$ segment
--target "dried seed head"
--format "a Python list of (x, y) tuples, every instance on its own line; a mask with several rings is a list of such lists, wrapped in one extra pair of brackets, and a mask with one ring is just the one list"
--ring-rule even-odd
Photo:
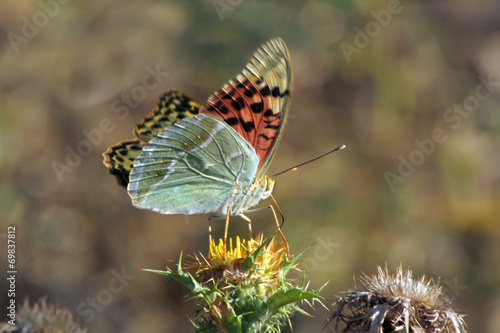
[(336, 332), (412, 332), (441, 333), (460, 333), (468, 331), (462, 315), (451, 309), (450, 302), (443, 294), (440, 286), (424, 276), (419, 279), (413, 279), (411, 270), (404, 271), (400, 265), (395, 275), (390, 274), (387, 268), (378, 267), (378, 274), (371, 277), (366, 275), (361, 278), (361, 286), (358, 290), (346, 292), (346, 296), (339, 298), (336, 309), (330, 318), (329, 323)]
[(32, 305), (29, 304), (29, 300), (25, 299), (23, 305), (18, 310), (16, 314), (16, 325), (19, 332), (43, 332), (52, 333), (67, 332), (69, 329), (72, 332), (86, 333), (86, 329), (80, 328), (77, 321), (72, 313), (68, 309), (58, 306), (47, 304), (46, 299), (42, 298)]

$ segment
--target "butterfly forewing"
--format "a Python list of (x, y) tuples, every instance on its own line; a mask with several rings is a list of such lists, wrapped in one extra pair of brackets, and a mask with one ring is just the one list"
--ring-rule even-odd
[[(141, 155), (135, 160), (128, 187), (128, 191), (135, 205), (140, 208), (150, 209), (165, 214), (191, 214), (225, 212), (225, 204), (232, 196), (235, 188), (248, 188), (252, 182), (258, 166), (258, 160), (250, 145), (239, 137), (226, 123), (213, 116), (201, 114), (197, 116), (185, 119), (164, 130), (156, 137), (146, 144)], [(237, 195), (244, 195), (238, 191)]]
[(274, 38), (259, 47), (242, 72), (209, 97), (201, 112), (211, 114), (222, 119), (247, 141), (254, 149), (259, 161), (259, 167), (255, 177), (259, 178), (263, 176), (273, 157), (280, 139), (288, 114), (289, 104), (291, 96), (292, 76), (291, 62), (285, 43), (279, 38)]

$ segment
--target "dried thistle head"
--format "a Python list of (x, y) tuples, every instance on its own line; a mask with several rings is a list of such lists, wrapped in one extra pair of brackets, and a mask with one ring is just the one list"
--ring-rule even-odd
[[(12, 332), (41, 333), (55, 333), (76, 332), (85, 333), (87, 329), (82, 329), (78, 324), (70, 310), (57, 306), (47, 304), (46, 299), (42, 298), (36, 302), (31, 306), (28, 299), (25, 299), (24, 303), (18, 310), (16, 314), (16, 327), (11, 326)], [(2, 327), (2, 333), (4, 328)]]
[(329, 325), (337, 332), (370, 332), (383, 333), (387, 332), (452, 333), (468, 332), (464, 319), (464, 315), (458, 313), (451, 308), (450, 302), (442, 292), (442, 288), (432, 280), (423, 276), (419, 279), (414, 279), (411, 270), (404, 271), (400, 265), (395, 275), (391, 274), (387, 268), (378, 267), (378, 274), (373, 276), (364, 275), (360, 280), (361, 286), (354, 291), (349, 291), (336, 302), (337, 306), (329, 320)]

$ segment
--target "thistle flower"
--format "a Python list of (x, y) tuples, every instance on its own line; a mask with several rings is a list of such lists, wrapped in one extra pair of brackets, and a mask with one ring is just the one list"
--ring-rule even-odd
[(467, 332), (466, 325), (463, 318), (465, 316), (456, 312), (450, 307), (450, 301), (443, 295), (441, 286), (423, 276), (419, 280), (413, 279), (411, 270), (405, 271), (399, 265), (396, 275), (391, 275), (387, 268), (378, 267), (378, 274), (371, 277), (365, 275), (360, 279), (362, 287), (355, 291), (348, 291), (346, 296), (342, 297), (336, 302), (337, 307), (330, 318), (329, 323), (336, 332), (375, 332), (379, 333), (392, 332), (458, 333)]
[[(254, 282), (259, 282), (259, 288), (263, 293), (266, 289), (278, 284), (280, 271), (286, 252), (286, 244), (282, 242), (278, 244), (274, 238), (264, 242), (262, 233), (256, 239), (242, 240), (237, 236), (235, 245), (233, 248), (232, 239), (229, 239), (229, 249), (221, 238), (217, 245), (214, 239), (210, 244), (209, 259), (201, 261), (197, 259), (192, 263), (192, 267), (197, 269), (197, 274), (203, 276), (203, 282), (208, 283), (212, 280), (219, 280), (224, 277), (226, 278), (225, 284), (229, 282), (234, 285), (238, 285), (238, 283), (243, 283), (248, 279)], [(260, 254), (253, 260), (248, 256), (256, 253)], [(253, 268), (251, 275), (249, 270), (252, 266)]]
[(198, 332), (279, 332), (282, 326), (290, 323), (290, 316), (296, 312), (307, 314), (304, 310), (299, 308), (300, 303), (305, 303), (310, 305), (309, 300), (314, 301), (323, 299), (314, 291), (307, 291), (307, 286), (303, 280), (300, 286), (294, 287), (286, 277), (287, 273), (292, 269), (298, 270), (296, 266), (297, 258), (290, 260), (286, 254), (286, 246), (284, 242), (278, 243), (274, 237), (264, 240), (261, 234), (256, 239), (242, 240), (237, 236), (233, 247), (233, 240), (229, 238), (228, 245), (222, 240), (211, 242), (208, 256), (199, 258), (195, 256), (191, 262), (183, 269), (179, 260), (177, 273), (167, 268), (167, 271), (145, 270), (166, 276), (179, 282), (189, 288), (191, 298), (196, 300), (197, 306), (192, 322)]

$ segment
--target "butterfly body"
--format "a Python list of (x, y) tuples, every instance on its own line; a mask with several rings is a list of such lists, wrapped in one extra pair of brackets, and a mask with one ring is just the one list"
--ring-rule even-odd
[(137, 140), (123, 142), (111, 147), (104, 153), (106, 165), (122, 184), (127, 186), (127, 190), (135, 206), (167, 214), (211, 214), (215, 216), (241, 215), (271, 195), (275, 182), (265, 174), (278, 145), (287, 117), (291, 91), (291, 67), (288, 51), (283, 41), (276, 37), (260, 47), (242, 72), (209, 97), (205, 105), (201, 106), (184, 95), (174, 91), (162, 96), (156, 109), (137, 126), (134, 132)]
[(267, 176), (259, 179), (255, 179), (249, 187), (245, 189), (241, 188), (235, 188), (232, 195), (225, 206), (221, 207), (217, 216), (224, 216), (220, 214), (226, 213), (229, 209), (231, 215), (240, 215), (246, 212), (251, 208), (257, 205), (260, 201), (268, 198), (272, 193), (274, 186), (274, 180)]

